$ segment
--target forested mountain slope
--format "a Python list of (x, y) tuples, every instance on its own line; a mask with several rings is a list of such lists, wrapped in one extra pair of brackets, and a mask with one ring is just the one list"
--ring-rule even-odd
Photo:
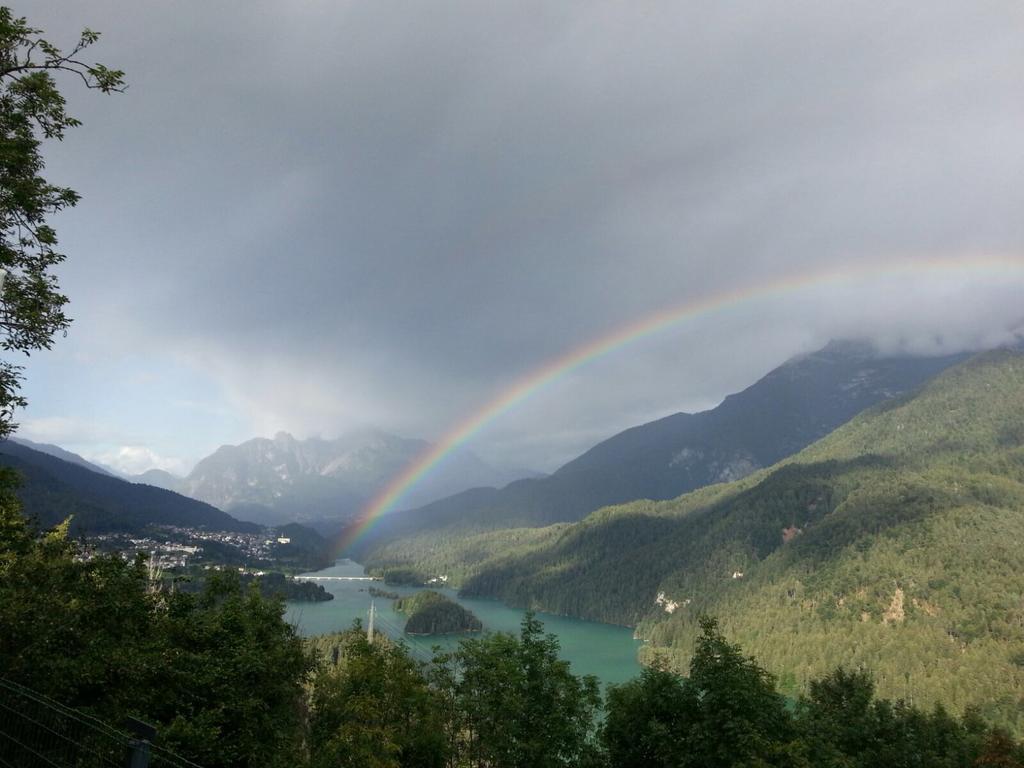
[(660, 654), (681, 667), (687, 663), (701, 613), (717, 615), (727, 633), (767, 665), (791, 692), (838, 664), (873, 669), (884, 696), (911, 696), (921, 704), (940, 700), (956, 708), (975, 703), (990, 716), (1019, 730), (1024, 724), (1024, 478), (1024, 354), (1002, 351), (983, 354), (940, 375), (918, 394), (878, 406), (777, 466), (736, 482), (710, 487), (669, 502), (640, 502), (600, 510), (578, 524), (537, 531), (527, 541), (519, 531), (488, 534), (433, 553), (425, 568), (443, 567), (442, 559), (471, 554), (475, 561), (462, 566), (463, 591), (556, 612), (639, 626), (647, 661)]
[(257, 531), (259, 526), (239, 520), (207, 504), (160, 488), (128, 482), (52, 456), (13, 441), (2, 441), (0, 445), (0, 465), (16, 470), (22, 475), (22, 484), (18, 493), (23, 502), (26, 514), (34, 517), (42, 527), (50, 527), (73, 515), (72, 529), (73, 533), (115, 531), (141, 531), (149, 524), (161, 524), (229, 531)]
[(422, 532), (450, 528), (483, 530), (516, 526), (540, 526), (563, 521), (576, 521), (600, 507), (644, 498), (665, 500), (710, 484), (738, 479), (795, 453), (870, 406), (916, 388), (946, 368), (966, 359), (966, 354), (938, 357), (880, 356), (865, 344), (835, 341), (817, 352), (790, 360), (738, 394), (730, 395), (716, 408), (696, 414), (680, 413), (624, 431), (601, 443), (546, 478), (516, 481), (503, 489), (477, 488), (410, 511), (390, 515), (381, 521), (358, 554), (363, 555), (385, 543)]
[(78, 465), (97, 473), (114, 477), (118, 476), (108, 468), (95, 463), (90, 462), (81, 456), (54, 444), (36, 442), (20, 437), (11, 437), (11, 442), (17, 443), (38, 452), (46, 454), (70, 463)]

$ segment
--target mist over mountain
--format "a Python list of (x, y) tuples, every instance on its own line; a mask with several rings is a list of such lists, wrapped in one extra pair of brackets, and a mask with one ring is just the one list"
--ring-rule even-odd
[[(327, 521), (337, 527), (349, 519), (431, 445), (427, 441), (404, 438), (376, 430), (365, 430), (329, 440), (316, 437), (300, 440), (283, 431), (271, 438), (256, 438), (237, 445), (225, 445), (199, 462), (187, 477), (175, 483), (172, 476), (150, 474), (139, 482), (166, 483), (190, 496), (254, 521), (271, 524), (293, 521)], [(454, 451), (416, 490), (412, 497), (413, 504), (421, 504), (476, 486), (502, 486), (524, 475), (492, 468), (469, 450)]]
[(967, 358), (967, 353), (936, 357), (881, 355), (866, 343), (838, 340), (816, 352), (791, 359), (739, 393), (731, 395), (715, 408), (695, 414), (679, 413), (622, 432), (602, 442), (545, 478), (516, 481), (503, 489), (473, 489), (415, 509), (387, 516), (377, 525), (373, 535), (359, 545), (363, 553), (391, 540), (423, 532), (451, 528), (484, 530), (504, 527), (535, 526), (579, 519), (599, 507), (641, 499), (669, 499), (710, 484), (736, 480), (792, 454), (825, 435), (868, 407), (919, 387), (937, 373)]

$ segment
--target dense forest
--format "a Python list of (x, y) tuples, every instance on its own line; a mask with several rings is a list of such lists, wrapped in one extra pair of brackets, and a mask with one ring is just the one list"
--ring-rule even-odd
[[(156, 727), (155, 745), (210, 768), (284, 766), (292, 768), (623, 768), (769, 766), (808, 768), (934, 766), (1022, 768), (1024, 748), (970, 707), (961, 715), (877, 697), (870, 672), (840, 667), (814, 680), (794, 704), (782, 696), (772, 675), (725, 638), (715, 621), (701, 618), (684, 678), (658, 659), (636, 679), (601, 692), (594, 677), (577, 677), (559, 656), (558, 640), (528, 613), (518, 636), (499, 633), (461, 640), (457, 648), (425, 662), (412, 658), (403, 644), (378, 635), (372, 644), (358, 624), (349, 632), (302, 641), (284, 620), (282, 600), (262, 597), (254, 585), (243, 590), (235, 572), (223, 572), (196, 595), (168, 591), (149, 581), (144, 561), (128, 563), (114, 556), (79, 560), (64, 527), (38, 535), (30, 530), (8, 492), (0, 510), (0, 680), (30, 688), (111, 724), (135, 717)], [(23, 744), (0, 739), (0, 761), (15, 761)]]
[[(239, 574), (238, 579), (243, 590), (248, 588), (251, 583), (264, 598), (279, 597), (284, 600), (315, 602), (333, 601), (334, 595), (326, 591), (321, 584), (291, 578), (280, 572), (269, 572), (258, 576), (246, 573)], [(174, 590), (190, 593), (201, 593), (205, 588), (209, 571), (201, 571), (189, 577), (173, 577), (169, 580)]]
[(481, 631), (483, 627), (481, 621), (472, 612), (438, 592), (431, 590), (425, 590), (414, 595), (396, 600), (393, 607), (398, 611), (409, 615), (404, 629), (406, 633), (416, 635), (431, 635)]
[(379, 551), (369, 565), (450, 574), (466, 594), (498, 597), (512, 604), (634, 626), (645, 641), (643, 661), (663, 658), (676, 669), (686, 669), (701, 613), (718, 615), (724, 628), (778, 675), (784, 691), (794, 696), (839, 663), (871, 667), (882, 695), (944, 703), (960, 713), (970, 704), (1019, 733), (1024, 725), (1020, 704), (1024, 681), (1024, 558), (1014, 544), (1024, 535), (1024, 355), (1005, 351), (984, 354), (939, 376), (922, 391), (872, 409), (790, 459), (734, 483), (711, 486), (668, 502), (641, 501), (600, 510), (576, 525), (492, 532), (463, 538), (424, 537), (396, 542)]
[(410, 586), (424, 586), (430, 578), (441, 574), (449, 576), (449, 583), (461, 584), (470, 576), (499, 559), (514, 560), (553, 540), (562, 531), (568, 528), (570, 524), (560, 524), (543, 528), (527, 528), (507, 529), (474, 534), (448, 532), (440, 533), (422, 533), (410, 538), (397, 540), (370, 555), (364, 564), (368, 574), (383, 578), (386, 584)]

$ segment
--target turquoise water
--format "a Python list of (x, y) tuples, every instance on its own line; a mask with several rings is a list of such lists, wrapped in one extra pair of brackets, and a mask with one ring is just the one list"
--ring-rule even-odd
[[(574, 675), (593, 674), (604, 684), (623, 682), (639, 674), (640, 666), (635, 658), (641, 642), (632, 639), (632, 629), (541, 613), (537, 613), (546, 630), (559, 638), (562, 657), (570, 662)], [(367, 591), (370, 585), (403, 595), (415, 593), (419, 588), (385, 586), (381, 581), (319, 581), (335, 600), (320, 603), (292, 602), (287, 603), (286, 617), (304, 637), (347, 629), (357, 617), (366, 625), (371, 599), (375, 605), (378, 626), (390, 635), (397, 635), (407, 618), (393, 610), (392, 601), (385, 598), (371, 598)], [(518, 633), (524, 612), (491, 600), (461, 598), (451, 589), (439, 590), (474, 613), (483, 623), (485, 632), (500, 631)], [(429, 654), (432, 646), (455, 648), (460, 636), (403, 637), (416, 655)], [(306, 575), (327, 576), (363, 576), (363, 567), (350, 560), (340, 560), (334, 566)]]

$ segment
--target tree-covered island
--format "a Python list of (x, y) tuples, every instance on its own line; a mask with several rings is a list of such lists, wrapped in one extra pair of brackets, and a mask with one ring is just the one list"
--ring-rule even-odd
[(430, 590), (425, 590), (408, 597), (396, 600), (394, 604), (396, 610), (409, 615), (405, 628), (406, 634), (425, 635), (447, 634), (482, 631), (482, 623), (472, 612), (438, 592)]

